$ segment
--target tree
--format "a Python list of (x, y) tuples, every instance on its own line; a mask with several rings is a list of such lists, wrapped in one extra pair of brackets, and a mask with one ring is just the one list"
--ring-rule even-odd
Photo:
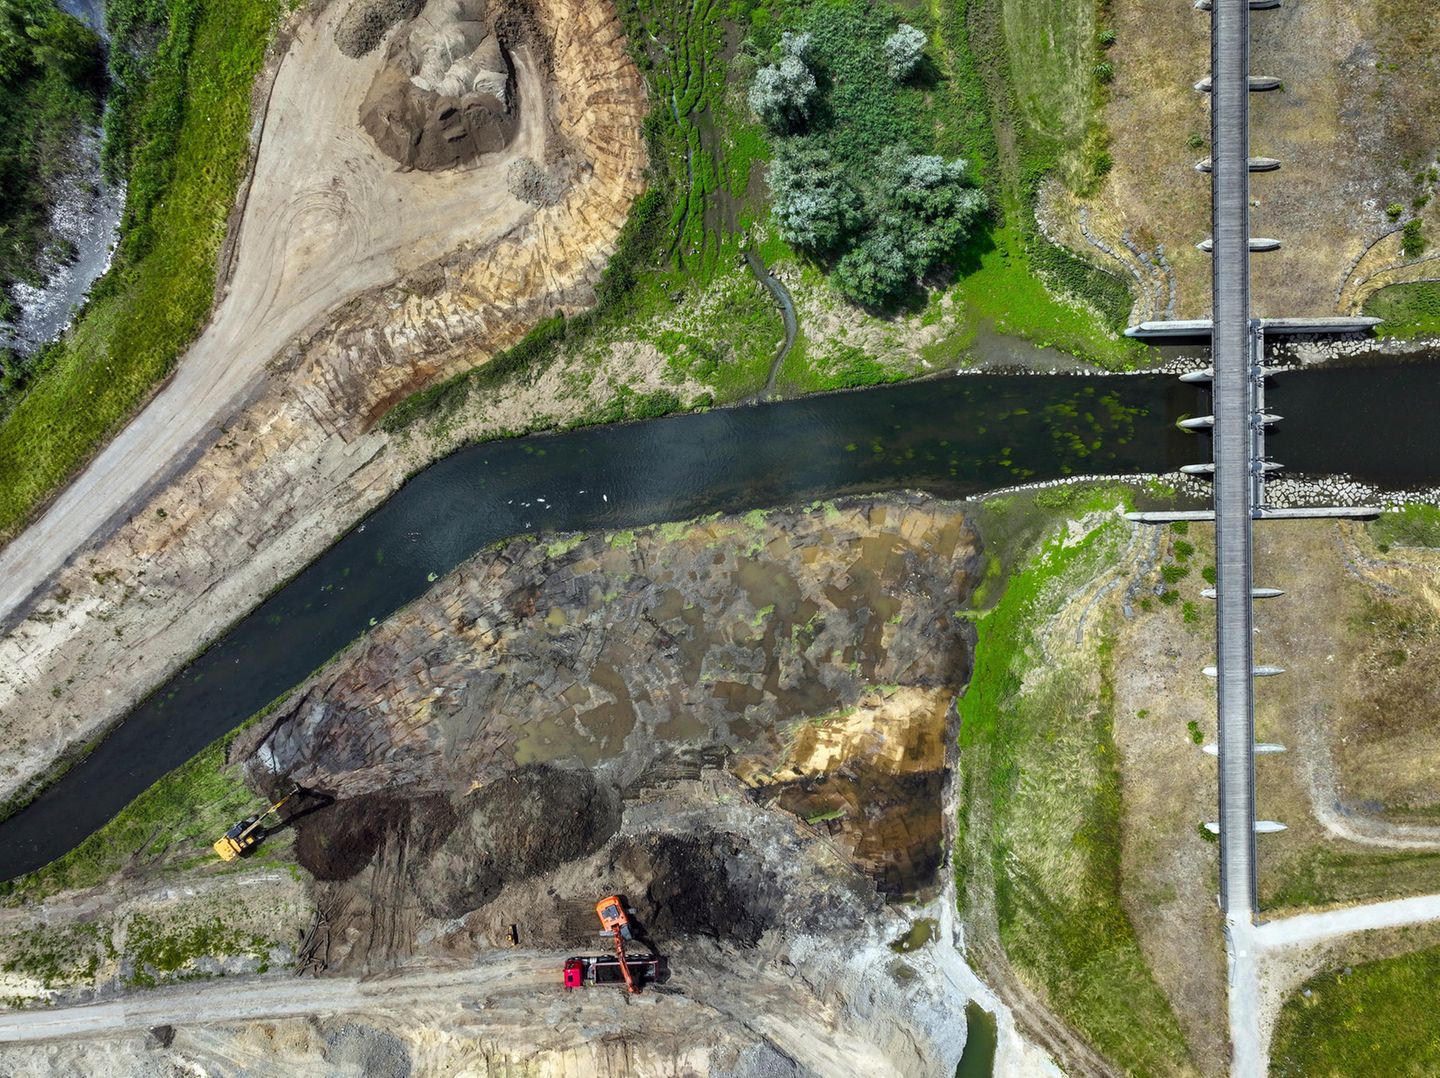
[(782, 238), (796, 247), (814, 253), (834, 251), (848, 239), (860, 222), (859, 198), (825, 149), (809, 141), (782, 142), (769, 171), (773, 219)]
[(790, 133), (803, 128), (811, 113), (818, 91), (816, 79), (806, 63), (811, 43), (811, 35), (786, 32), (782, 35), (781, 48), (782, 56), (778, 64), (763, 67), (757, 73), (748, 93), (749, 106), (774, 133)]
[(849, 299), (869, 307), (885, 307), (895, 302), (914, 286), (915, 276), (909, 259), (903, 247), (887, 232), (879, 231), (868, 237), (839, 260), (832, 274), (832, 280), (840, 292)]
[(916, 276), (930, 271), (946, 259), (974, 227), (987, 206), (983, 193), (972, 186), (967, 162), (959, 158), (948, 161), (937, 155), (915, 155), (902, 145), (889, 147), (881, 156), (878, 167), (879, 180), (872, 201), (877, 227), (893, 236), (905, 252)]
[(889, 76), (893, 80), (902, 81), (910, 76), (920, 64), (926, 44), (926, 37), (922, 31), (911, 25), (902, 23), (893, 34), (886, 39), (883, 48)]
[(785, 30), (782, 34), (780, 47), (781, 55), (793, 57), (803, 63), (809, 64), (811, 57), (811, 47), (813, 43), (813, 36), (810, 32), (798, 33)]

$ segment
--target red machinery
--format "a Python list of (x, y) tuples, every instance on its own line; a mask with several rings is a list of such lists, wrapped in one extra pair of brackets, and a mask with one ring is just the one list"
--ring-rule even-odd
[(612, 955), (571, 957), (566, 960), (564, 967), (564, 988), (573, 989), (589, 986), (636, 985), (631, 991), (638, 991), (641, 984), (662, 982), (667, 974), (665, 959), (649, 954), (638, 956), (627, 956), (624, 970), (619, 959)]

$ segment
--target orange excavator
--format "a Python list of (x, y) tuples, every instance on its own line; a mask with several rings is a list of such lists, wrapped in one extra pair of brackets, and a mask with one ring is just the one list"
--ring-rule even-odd
[(631, 970), (625, 947), (625, 941), (632, 939), (629, 919), (619, 895), (611, 895), (597, 903), (596, 912), (602, 926), (602, 935), (610, 935), (613, 939), (616, 953), (628, 993), (638, 993), (640, 989)]

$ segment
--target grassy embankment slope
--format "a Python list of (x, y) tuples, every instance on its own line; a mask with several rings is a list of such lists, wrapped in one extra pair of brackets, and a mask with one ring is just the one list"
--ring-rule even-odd
[[(1054, 4), (1036, 0), (931, 0), (943, 32), (951, 77), (975, 83), (966, 100), (985, 102), (993, 129), (990, 189), (999, 206), (996, 224), (977, 244), (978, 270), (963, 281), (964, 297), (980, 321), (998, 331), (1039, 341), (1111, 369), (1125, 369), (1144, 363), (1146, 349), (1114, 334), (1128, 319), (1132, 298), (1127, 282), (1048, 242), (1040, 233), (1033, 212), (1038, 186), (1047, 175), (1058, 175), (1068, 189), (1082, 194), (1091, 190), (1110, 168), (1100, 111), (1106, 91), (1102, 29), (1094, 2)], [(1055, 293), (1074, 299), (1074, 303), (1056, 302)]]
[(1285, 1004), (1277, 1023), (1271, 1047), (1271, 1074), (1278, 1078), (1393, 1078), (1397, 1076), (1425, 1076), (1440, 1073), (1440, 1018), (1434, 1005), (1436, 984), (1440, 984), (1440, 949), (1432, 948), (1393, 958), (1364, 963), (1343, 971), (1331, 971), (1312, 978)]
[[(70, 336), (48, 351), (31, 387), (0, 422), (0, 538), (13, 534), (39, 505), (84, 464), (104, 439), (123, 423), (171, 367), (205, 322), (213, 299), (217, 256), (236, 189), (247, 159), (251, 91), (284, 0), (170, 0), (161, 40), (141, 88), (128, 91), (129, 190), (116, 264), (94, 290)], [(121, 16), (135, 16), (140, 3), (112, 3), (108, 17), (113, 27)], [(151, 0), (139, 14), (153, 14), (164, 6)]]
[[(238, 769), (225, 766), (226, 751), (235, 734), (231, 733), (155, 783), (112, 820), (69, 853), (34, 873), (0, 884), (0, 901), (7, 905), (31, 904), (63, 890), (92, 887), (103, 882), (127, 865), (141, 865), (151, 872), (162, 866), (177, 870), (215, 859), (209, 845), (239, 819), (257, 810), (257, 798), (240, 780)], [(278, 849), (270, 843), (260, 855), (268, 860)]]
[[(1113, 660), (1110, 635), (1102, 620), (1093, 626), (1084, 648), (1057, 648), (1046, 632), (1052, 619), (1121, 557), (1129, 527), (1113, 515), (1103, 516), (1079, 542), (1062, 525), (1093, 510), (1111, 510), (1126, 495), (1106, 488), (1061, 487), (1033, 495), (1043, 526), (1038, 547), (1022, 542), (1019, 555), (1004, 552), (1016, 515), (1027, 512), (1024, 498), (991, 499), (983, 532), (996, 568), (986, 600), (995, 604), (977, 618), (978, 640), (972, 679), (959, 705), (962, 795), (955, 864), (962, 911), (976, 932), (997, 931), (1009, 962), (1094, 1048), (1128, 1073), (1175, 1074), (1190, 1069), (1186, 1045), (1171, 1006), (1150, 973), (1121, 901), (1122, 799), (1113, 730)], [(992, 589), (1005, 580), (1005, 568), (1013, 569), (997, 601)]]
[[(383, 421), (392, 432), (462, 414), (472, 393), (494, 396), (515, 380), (532, 380), (550, 364), (562, 364), (568, 389), (583, 396), (613, 349), (654, 348), (664, 359), (678, 389), (633, 393), (624, 388), (567, 425), (612, 421), (743, 399), (761, 388), (782, 335), (773, 301), (739, 262), (747, 244), (771, 264), (798, 265), (802, 290), (818, 296), (825, 325), (805, 323), (779, 379), (782, 391), (802, 392), (872, 384), (963, 361), (983, 331), (1024, 337), (1110, 368), (1143, 363), (1144, 348), (1117, 335), (1132, 302), (1125, 282), (1044, 241), (1033, 221), (1034, 189), (1044, 175), (1057, 168), (1083, 185), (1099, 166), (1097, 104), (1102, 91), (1090, 64), (1099, 51), (1092, 8), (1055, 19), (1042, 4), (1002, 15), (1001, 0), (937, 0), (921, 8), (855, 0), (620, 0), (633, 55), (650, 87), (653, 109), (645, 128), (653, 165), (649, 191), (637, 204), (592, 311), (576, 319), (543, 323), (515, 350), (399, 404)], [(762, 168), (773, 152), (768, 136), (749, 113), (745, 95), (755, 72), (785, 29), (815, 31), (819, 62), (830, 75), (827, 105), (838, 141), (853, 149), (903, 137), (918, 150), (969, 159), (992, 203), (990, 222), (957, 257), (953, 278), (933, 283), (923, 309), (881, 319), (848, 305), (828, 288), (822, 266), (803, 262), (771, 229)], [(903, 20), (922, 27), (928, 37), (926, 74), (914, 84), (884, 78), (883, 38)], [(1031, 55), (1036, 42), (1054, 37), (1070, 60), (1058, 71)], [(1081, 100), (1058, 126), (1044, 109), (1063, 99)], [(1024, 95), (1010, 89), (1011, 56), (1024, 63)], [(1086, 146), (1078, 156), (1062, 152), (1079, 122)], [(697, 399), (682, 399), (678, 386), (689, 381), (707, 388)], [(923, 346), (906, 344), (908, 335), (940, 324)], [(865, 344), (876, 337), (896, 342), (886, 355)], [(1030, 104), (1023, 116), (1013, 101), (1021, 95)]]
[(1362, 312), (1385, 320), (1379, 328), (1379, 335), (1401, 339), (1412, 339), (1424, 337), (1440, 337), (1440, 282), (1429, 281), (1391, 285), (1381, 289), (1368, 298)]

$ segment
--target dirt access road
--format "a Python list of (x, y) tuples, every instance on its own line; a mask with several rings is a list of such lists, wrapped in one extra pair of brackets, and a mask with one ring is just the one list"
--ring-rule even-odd
[(234, 266), (211, 322), (163, 390), (82, 472), (39, 519), (0, 552), (0, 619), (17, 608), (95, 534), (175, 473), (252, 394), (271, 360), (289, 341), (350, 297), (391, 281), (465, 243), (483, 245), (505, 234), (534, 212), (507, 191), (505, 171), (516, 157), (543, 159), (546, 133), (544, 80), (534, 57), (523, 47), (514, 52), (521, 120), (510, 147), (473, 167), (446, 172), (403, 172), (376, 148), (357, 122), (360, 105), (383, 60), (383, 47), (357, 61), (344, 57), (333, 43), (333, 27), (345, 5), (333, 5), (299, 24), (278, 69), (262, 121), (262, 134), (238, 238)]
[(20, 1042), (107, 1035), (168, 1025), (223, 1023), (329, 1013), (395, 1009), (431, 1005), (443, 997), (458, 1000), (474, 995), (533, 993), (559, 987), (560, 975), (555, 956), (530, 952), (513, 952), (484, 957), (474, 965), (458, 968), (409, 972), (369, 979), (339, 978), (297, 979), (262, 978), (234, 979), (131, 994), (108, 1002), (40, 1011), (28, 1010), (0, 1015), (0, 1042)]

